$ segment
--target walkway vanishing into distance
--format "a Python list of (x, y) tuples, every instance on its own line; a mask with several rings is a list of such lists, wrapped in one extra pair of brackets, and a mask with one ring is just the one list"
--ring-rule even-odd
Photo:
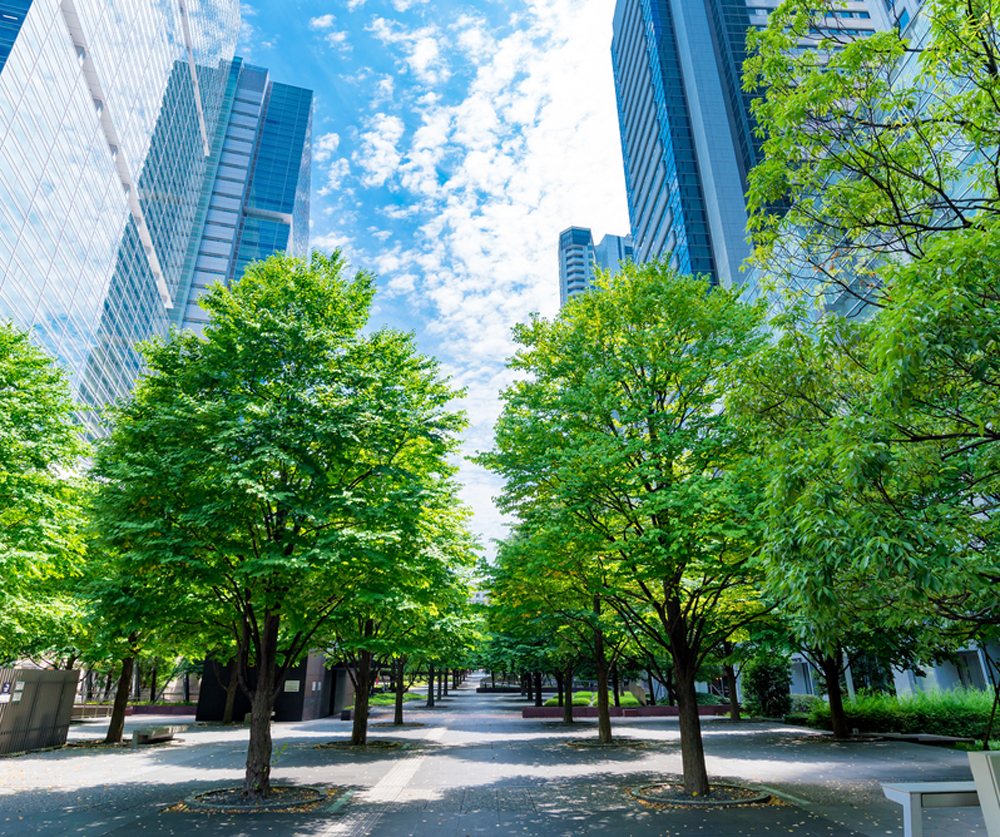
[[(369, 738), (404, 741), (394, 750), (315, 749), (317, 744), (349, 739), (350, 723), (333, 719), (274, 726), (275, 758), (273, 781), (331, 788), (329, 802), (310, 813), (208, 814), (167, 810), (188, 795), (241, 781), (248, 733), (245, 729), (191, 725), (178, 742), (139, 750), (72, 749), (0, 759), (0, 834), (89, 837), (147, 835), (209, 835), (221, 837), (364, 837), (564, 837), (594, 834), (603, 837), (756, 837), (779, 834), (800, 837), (884, 837), (902, 834), (901, 807), (884, 799), (878, 783), (888, 781), (971, 780), (967, 757), (963, 752), (897, 742), (838, 744), (799, 729), (764, 723), (732, 723), (724, 719), (705, 719), (705, 746), (713, 778), (763, 785), (782, 795), (783, 804), (710, 810), (651, 808), (631, 798), (626, 789), (677, 776), (681, 766), (676, 718), (614, 719), (615, 736), (644, 739), (646, 747), (623, 749), (577, 749), (570, 740), (596, 737), (596, 723), (582, 721), (569, 728), (551, 722), (521, 719), (520, 709), (528, 703), (517, 695), (476, 695), (474, 678), (432, 710), (407, 704), (407, 720), (425, 725), (401, 730), (373, 725)], [(980, 809), (967, 808), (936, 811), (925, 819), (927, 837), (986, 837)], [(96, 739), (104, 734), (102, 721), (72, 726), (69, 740)], [(129, 718), (129, 727), (153, 725), (157, 718)], [(391, 709), (380, 709), (372, 724), (391, 721)]]

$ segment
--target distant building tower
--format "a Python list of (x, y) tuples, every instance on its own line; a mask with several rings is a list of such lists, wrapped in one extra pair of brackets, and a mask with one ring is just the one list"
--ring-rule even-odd
[(270, 81), (268, 70), (244, 64), (236, 57), (231, 71), (230, 88), (235, 91), (229, 102), (231, 107), (217, 143), (218, 164), (213, 180), (203, 187), (209, 195), (207, 213), (195, 262), (184, 296), (185, 305), (177, 305), (176, 324), (200, 333), (209, 319), (197, 302), (214, 282), (230, 283), (241, 277), (248, 263), (280, 251), (299, 256), (307, 256), (311, 159), (312, 91)]
[[(749, 254), (745, 197), (748, 171), (760, 160), (760, 145), (749, 109), (750, 96), (741, 90), (742, 63), (747, 56), (746, 32), (764, 27), (778, 0), (618, 0), (614, 14), (612, 54), (631, 228), (638, 262), (668, 256), (681, 273), (705, 274), (726, 286), (738, 280), (740, 267)], [(875, 0), (844, 0), (841, 10), (827, 14), (829, 28), (852, 37), (862, 37), (894, 24)]]
[(559, 250), (560, 306), (565, 305), (569, 298), (588, 289), (592, 283), (595, 267), (614, 272), (618, 270), (621, 262), (632, 258), (633, 250), (630, 236), (605, 235), (598, 245), (594, 246), (592, 233), (589, 228), (571, 227), (559, 234)]

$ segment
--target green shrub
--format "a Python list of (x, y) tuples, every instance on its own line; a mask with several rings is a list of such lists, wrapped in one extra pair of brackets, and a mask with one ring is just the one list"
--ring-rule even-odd
[[(980, 740), (972, 743), (966, 742), (958, 742), (955, 744), (955, 748), (963, 751), (972, 752), (982, 751), (982, 742)], [(1000, 739), (990, 739), (989, 744), (989, 750), (994, 751), (1000, 750)]]
[(635, 707), (640, 705), (639, 700), (630, 692), (625, 692), (620, 694), (620, 705), (623, 707)]
[[(985, 732), (992, 707), (992, 693), (973, 689), (957, 689), (948, 691), (918, 692), (901, 696), (859, 693), (854, 700), (845, 700), (844, 705), (848, 728), (855, 728), (862, 732), (924, 733), (963, 737), (981, 738)], [(817, 703), (809, 714), (810, 725), (825, 729), (832, 729), (829, 707), (826, 703)]]
[(698, 705), (723, 705), (728, 704), (728, 700), (725, 698), (716, 694), (707, 692), (696, 692), (696, 701)]
[(572, 704), (574, 706), (590, 706), (591, 698), (589, 693), (577, 693), (573, 695)]
[(581, 699), (585, 698), (588, 702), (593, 698), (594, 694), (595, 693), (588, 691), (579, 691), (573, 693), (573, 697), (574, 701), (579, 698)]
[(544, 702), (544, 706), (558, 706), (559, 702), (558, 695), (550, 698)]
[(790, 714), (797, 715), (808, 716), (812, 709), (820, 703), (820, 699), (817, 695), (805, 694), (792, 694), (791, 699)]
[(742, 681), (746, 707), (749, 715), (773, 718), (783, 718), (791, 711), (792, 699), (790, 692), (791, 676), (789, 659), (779, 656), (765, 658), (758, 658), (751, 661), (744, 669)]

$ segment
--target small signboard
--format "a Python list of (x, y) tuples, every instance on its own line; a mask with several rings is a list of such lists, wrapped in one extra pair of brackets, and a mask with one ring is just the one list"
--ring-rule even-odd
[(300, 680), (286, 680), (284, 690), (286, 692), (300, 692)]
[(0, 683), (0, 703), (7, 703), (11, 702), (11, 694), (13, 686), (13, 683), (9, 682)]

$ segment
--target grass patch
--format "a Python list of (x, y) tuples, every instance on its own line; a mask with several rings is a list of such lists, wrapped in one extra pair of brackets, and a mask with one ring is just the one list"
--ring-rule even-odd
[[(380, 693), (370, 697), (369, 702), (369, 706), (395, 706), (395, 695), (391, 693)], [(423, 694), (407, 692), (403, 696), (404, 702), (421, 699), (425, 697)]]

